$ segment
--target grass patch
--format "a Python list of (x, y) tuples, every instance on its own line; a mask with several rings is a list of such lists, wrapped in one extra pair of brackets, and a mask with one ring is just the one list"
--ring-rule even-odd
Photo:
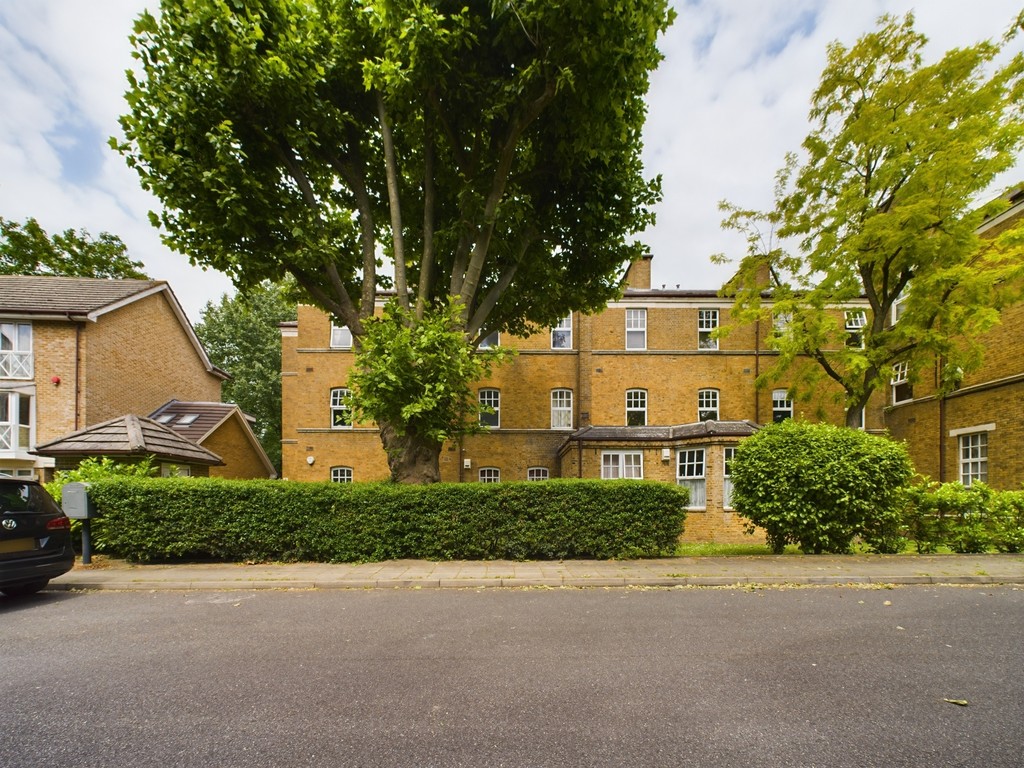
[[(765, 544), (730, 544), (705, 542), (701, 543), (691, 542), (680, 542), (677, 546), (675, 555), (679, 557), (701, 557), (771, 555), (771, 549)], [(793, 545), (786, 547), (785, 554), (799, 554), (799, 548)]]

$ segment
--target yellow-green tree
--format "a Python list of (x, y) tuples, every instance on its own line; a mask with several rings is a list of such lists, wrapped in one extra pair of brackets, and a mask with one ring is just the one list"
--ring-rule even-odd
[[(1017, 231), (989, 241), (975, 234), (982, 222), (1008, 205), (1004, 198), (979, 206), (977, 198), (1002, 173), (1012, 168), (1024, 144), (1024, 55), (1000, 56), (1022, 26), (1022, 16), (1001, 42), (988, 41), (948, 52), (933, 64), (922, 61), (926, 38), (914, 30), (912, 16), (881, 18), (878, 28), (849, 47), (833, 42), (809, 113), (813, 129), (803, 143), (803, 153), (790, 155), (778, 178), (775, 208), (756, 212), (723, 202), (727, 226), (747, 234), (749, 249), (727, 291), (736, 295), (739, 319), (775, 318), (780, 332), (772, 339), (781, 356), (770, 377), (788, 370), (794, 390), (809, 393), (824, 375), (840, 384), (851, 427), (873, 392), (889, 383), (896, 368), (911, 379), (930, 360), (943, 360), (943, 387), (954, 387), (963, 373), (981, 362), (976, 337), (998, 321), (1000, 307), (1016, 298), (1013, 290), (1024, 273), (1024, 239)], [(838, 307), (864, 297), (870, 305), (852, 339)], [(767, 265), (771, 279), (768, 287), (757, 279)], [(817, 366), (793, 366), (802, 357), (810, 357)]]

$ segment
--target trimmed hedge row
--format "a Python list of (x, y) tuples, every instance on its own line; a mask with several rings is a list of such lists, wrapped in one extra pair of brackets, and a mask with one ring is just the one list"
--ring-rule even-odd
[(553, 480), (535, 483), (402, 485), (314, 483), (176, 478), (159, 479), (113, 478), (94, 482), (88, 489), (100, 513), (92, 528), (97, 551), (138, 561), (197, 558), (231, 561), (257, 560), (348, 562), (409, 558), (437, 560), (464, 559), (653, 558), (672, 554), (683, 529), (688, 498), (685, 488), (647, 481)]
[(958, 483), (934, 483), (908, 488), (901, 532), (905, 539), (913, 543), (919, 553), (935, 552), (940, 546), (946, 546), (958, 553), (982, 553), (994, 548), (1001, 552), (1024, 552), (1024, 491), (996, 491), (981, 483), (974, 483), (969, 489)]

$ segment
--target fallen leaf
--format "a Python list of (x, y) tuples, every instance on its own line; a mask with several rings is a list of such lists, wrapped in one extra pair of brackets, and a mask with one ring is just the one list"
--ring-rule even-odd
[(961, 699), (954, 699), (944, 698), (943, 701), (960, 706), (964, 707), (968, 706), (968, 701)]

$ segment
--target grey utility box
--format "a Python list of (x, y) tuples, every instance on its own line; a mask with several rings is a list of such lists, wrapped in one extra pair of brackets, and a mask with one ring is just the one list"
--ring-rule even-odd
[(63, 485), (61, 506), (68, 518), (85, 520), (96, 517), (95, 507), (88, 493), (88, 483), (74, 482)]

